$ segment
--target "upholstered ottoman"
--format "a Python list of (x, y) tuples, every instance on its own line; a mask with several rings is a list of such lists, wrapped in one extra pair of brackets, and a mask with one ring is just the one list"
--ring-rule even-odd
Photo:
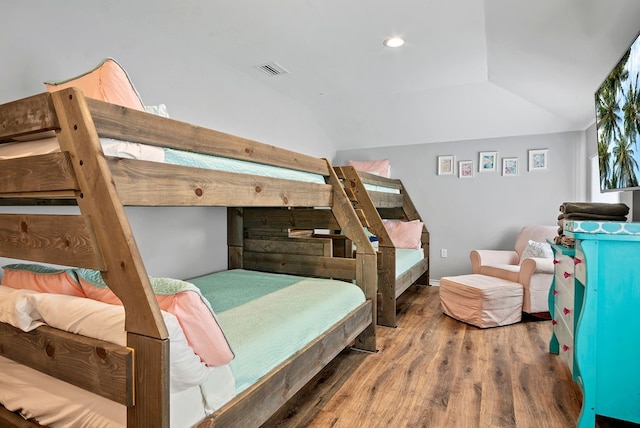
[(521, 320), (523, 299), (523, 288), (521, 284), (514, 282), (480, 274), (470, 274), (450, 277), (442, 277), (440, 281), (440, 299), (443, 312), (448, 316), (481, 328), (500, 326), (516, 323)]

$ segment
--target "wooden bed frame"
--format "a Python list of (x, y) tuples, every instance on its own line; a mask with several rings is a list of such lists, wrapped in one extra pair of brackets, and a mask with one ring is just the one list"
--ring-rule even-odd
[[(410, 285), (415, 284), (429, 285), (429, 233), (425, 225), (423, 229), (421, 239), (424, 258), (396, 279), (396, 250), (383, 224), (381, 219), (422, 220), (401, 180), (382, 177), (365, 172), (358, 171), (352, 166), (333, 167), (338, 177), (343, 181), (346, 193), (354, 206), (363, 226), (368, 227), (371, 232), (378, 237), (380, 258), (378, 269), (378, 324), (390, 327), (396, 327), (396, 300)], [(376, 185), (399, 190), (399, 194), (374, 191), (365, 188), (365, 184)]]
[[(0, 143), (47, 131), (55, 131), (62, 152), (0, 161), (0, 204), (5, 205), (34, 205), (67, 204), (79, 206), (80, 215), (26, 214), (0, 214), (0, 256), (32, 261), (100, 270), (105, 281), (123, 303), (126, 315), (127, 347), (123, 347), (43, 326), (27, 334), (9, 325), (0, 323), (0, 355), (21, 363), (127, 406), (127, 427), (169, 427), (169, 346), (167, 331), (123, 206), (229, 206), (229, 267), (337, 278), (356, 282), (364, 291), (367, 301), (315, 341), (200, 423), (199, 427), (260, 425), (344, 348), (352, 344), (361, 350), (375, 351), (376, 301), (376, 256), (335, 173), (327, 161), (207, 129), (83, 97), (79, 90), (73, 88), (50, 94), (46, 93), (0, 105)], [(308, 183), (128, 159), (104, 157), (98, 137), (106, 137), (269, 164), (324, 175), (327, 184)], [(287, 231), (298, 226), (298, 220), (308, 227), (330, 227), (339, 229), (358, 245), (358, 254), (352, 259), (332, 256), (330, 242), (322, 239), (304, 243)], [(27, 426), (31, 424), (3, 408), (0, 412), (0, 425)], [(276, 227), (256, 232), (255, 222), (270, 221), (274, 209), (263, 211), (257, 207), (277, 207)], [(329, 207), (313, 217), (307, 207)]]

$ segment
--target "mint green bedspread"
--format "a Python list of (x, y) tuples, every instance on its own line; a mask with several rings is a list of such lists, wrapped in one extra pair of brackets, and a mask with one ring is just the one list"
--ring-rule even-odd
[(230, 270), (188, 280), (199, 288), (212, 307), (231, 347), (235, 354), (235, 358), (230, 365), (236, 379), (236, 392), (240, 393), (329, 328), (365, 301), (365, 297), (361, 289), (353, 284), (335, 280), (318, 279), (243, 270)]

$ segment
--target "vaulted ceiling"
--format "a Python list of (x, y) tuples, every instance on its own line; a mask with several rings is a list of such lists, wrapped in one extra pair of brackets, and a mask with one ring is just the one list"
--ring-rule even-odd
[[(112, 49), (149, 59), (189, 49), (187, 71), (203, 74), (195, 64), (193, 52), (218, 59), (235, 71), (255, 80), (307, 107), (338, 149), (401, 145), (582, 130), (594, 123), (594, 92), (640, 30), (640, 0), (217, 0), (194, 0), (112, 1), (70, 0), (44, 9), (40, 1), (24, 0), (5, 4), (0, 18), (7, 37), (0, 38), (0, 47), (12, 45), (24, 50), (46, 49), (62, 61)], [(36, 12), (50, 27), (45, 38), (29, 39), (29, 11)], [(290, 73), (269, 76), (255, 66), (276, 62)], [(383, 46), (383, 39), (393, 35), (403, 36), (407, 44), (394, 50)], [(22, 71), (8, 62), (1, 73), (12, 83)], [(85, 36), (94, 28), (99, 29), (92, 39)]]
[[(210, 51), (239, 71), (252, 74), (266, 85), (309, 106), (339, 148), (371, 147), (583, 130), (594, 122), (594, 92), (640, 30), (640, 3), (636, 0), (430, 0), (371, 1), (281, 0), (220, 2), (211, 10)], [(268, 77), (254, 66), (275, 61), (291, 73)], [(390, 35), (402, 35), (407, 43), (396, 50), (383, 46), (382, 41)]]

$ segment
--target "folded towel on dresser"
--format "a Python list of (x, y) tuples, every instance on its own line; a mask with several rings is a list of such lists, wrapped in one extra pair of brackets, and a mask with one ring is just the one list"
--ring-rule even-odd
[(574, 247), (574, 239), (564, 235), (564, 220), (611, 221), (626, 222), (629, 211), (629, 207), (623, 203), (607, 203), (585, 202), (565, 202), (559, 208), (560, 212), (557, 223), (559, 227), (558, 232), (558, 236), (554, 239), (554, 243), (568, 247)]
[(564, 202), (560, 207), (560, 212), (565, 214), (580, 213), (592, 215), (599, 215), (619, 217), (625, 217), (629, 212), (629, 207), (623, 203), (606, 203), (584, 202)]

